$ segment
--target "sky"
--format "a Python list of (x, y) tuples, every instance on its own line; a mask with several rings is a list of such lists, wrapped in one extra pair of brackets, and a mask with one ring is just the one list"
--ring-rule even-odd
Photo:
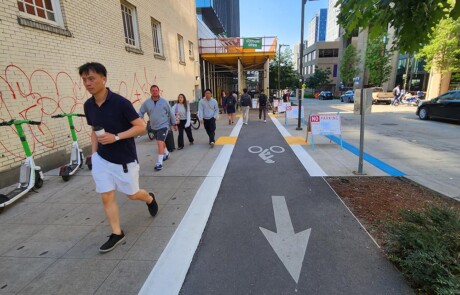
[[(240, 37), (261, 37), (265, 36), (270, 37), (278, 37), (279, 44), (290, 44), (290, 48), (293, 52), (295, 44), (300, 44), (301, 34), (301, 6), (302, 0), (240, 0)], [(307, 1), (305, 5), (304, 32), (304, 42), (308, 37), (308, 24), (312, 18), (319, 9), (328, 7), (328, 0), (319, 0), (317, 1)]]

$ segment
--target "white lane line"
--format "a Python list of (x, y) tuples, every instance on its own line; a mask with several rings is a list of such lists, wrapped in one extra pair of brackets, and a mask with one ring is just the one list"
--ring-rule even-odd
[[(307, 152), (301, 145), (289, 145), (301, 163), (310, 175), (311, 176), (327, 176), (327, 175), (311, 156)], [(292, 136), (282, 125), (275, 117), (270, 117), (279, 131), (283, 136)]]
[[(224, 145), (208, 174), (198, 190), (182, 220), (148, 277), (138, 294), (142, 295), (177, 295), (180, 291), (204, 230), (218, 192), (232, 153), (235, 145)], [(234, 136), (238, 136), (243, 121), (240, 118), (230, 135)]]

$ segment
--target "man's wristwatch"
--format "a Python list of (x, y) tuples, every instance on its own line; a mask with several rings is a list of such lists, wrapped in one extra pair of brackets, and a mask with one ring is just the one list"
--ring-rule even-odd
[(118, 135), (119, 134), (115, 134), (115, 141), (119, 141), (120, 139)]

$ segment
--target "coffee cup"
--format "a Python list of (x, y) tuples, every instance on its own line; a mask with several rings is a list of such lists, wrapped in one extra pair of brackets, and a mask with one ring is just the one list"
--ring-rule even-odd
[(93, 130), (97, 136), (101, 136), (105, 134), (105, 131), (103, 127), (99, 126), (95, 126), (94, 125)]

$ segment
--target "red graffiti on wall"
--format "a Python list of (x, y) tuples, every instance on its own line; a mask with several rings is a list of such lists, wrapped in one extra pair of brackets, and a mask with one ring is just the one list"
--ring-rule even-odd
[[(83, 113), (83, 105), (87, 98), (91, 96), (86, 90), (81, 80), (77, 75), (62, 71), (54, 75), (43, 69), (38, 69), (29, 74), (16, 65), (12, 64), (7, 66), (0, 76), (0, 121), (5, 121), (13, 119), (25, 119), (37, 121), (41, 121), (42, 125), (23, 125), (32, 154), (36, 149), (45, 152), (56, 147), (55, 137), (49, 126), (55, 126), (55, 123), (51, 124), (51, 115), (62, 113)], [(144, 69), (143, 78), (139, 79), (137, 73), (133, 74), (132, 78), (129, 82), (122, 80), (114, 90), (131, 101), (134, 106), (140, 106), (141, 99), (150, 95), (149, 87), (156, 78), (155, 76), (148, 78), (146, 69)], [(16, 130), (12, 125), (8, 127), (1, 127), (0, 154), (4, 156), (23, 159), (24, 155), (18, 148), (19, 141)], [(79, 133), (89, 136), (90, 130), (84, 118), (74, 117), (75, 130)], [(60, 124), (62, 129), (68, 125)]]

